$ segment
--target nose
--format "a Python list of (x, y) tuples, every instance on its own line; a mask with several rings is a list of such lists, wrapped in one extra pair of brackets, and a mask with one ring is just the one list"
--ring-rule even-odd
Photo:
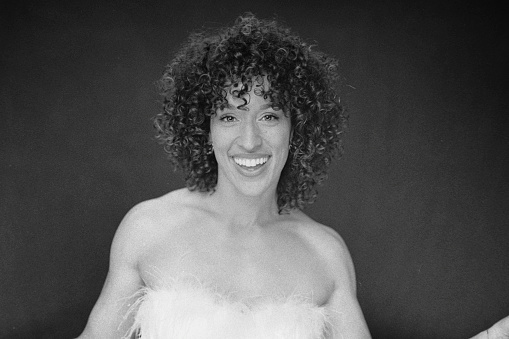
[(256, 121), (252, 121), (248, 119), (244, 121), (240, 132), (239, 141), (240, 146), (247, 151), (254, 151), (261, 146), (262, 142), (261, 133), (260, 127), (257, 125)]

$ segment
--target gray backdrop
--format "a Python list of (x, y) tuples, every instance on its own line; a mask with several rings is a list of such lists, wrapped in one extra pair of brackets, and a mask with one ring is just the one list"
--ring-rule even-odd
[(340, 94), (351, 115), (344, 158), (333, 165), (329, 181), (321, 188), (318, 201), (306, 211), (316, 220), (334, 227), (348, 243), (356, 266), (359, 299), (374, 338), (467, 338), (509, 313), (509, 174), (507, 25), (502, 10), (481, 4), (414, 2), (309, 1), (305, 4), (262, 1), (243, 3), (236, 1), (116, 1), (99, 3), (3, 1), (0, 10), (1, 43), (0, 54), (0, 160), (0, 338), (67, 338), (79, 335), (98, 296), (107, 272), (109, 247), (118, 223), (132, 205), (182, 186), (182, 175), (172, 172), (161, 147), (154, 140), (150, 118), (160, 109), (155, 82), (178, 46), (193, 29), (229, 24), (240, 14), (249, 10), (263, 18), (278, 16), (299, 33), (339, 59), (344, 84)]

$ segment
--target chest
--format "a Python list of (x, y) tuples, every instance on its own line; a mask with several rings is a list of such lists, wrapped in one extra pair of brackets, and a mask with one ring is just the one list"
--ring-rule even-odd
[(298, 295), (308, 298), (318, 305), (325, 304), (332, 292), (333, 285), (320, 260), (302, 241), (294, 237), (281, 235), (252, 242), (243, 242), (236, 239), (226, 239), (207, 234), (197, 234), (190, 236), (179, 236), (177, 241), (164, 242), (153, 246), (140, 263), (139, 269), (143, 279), (148, 286), (179, 278), (191, 278), (212, 286), (236, 299), (263, 297), (277, 298)]

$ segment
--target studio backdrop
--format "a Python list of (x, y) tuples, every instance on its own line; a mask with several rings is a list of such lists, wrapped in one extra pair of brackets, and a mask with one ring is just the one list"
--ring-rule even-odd
[(184, 186), (182, 174), (173, 171), (161, 146), (155, 141), (151, 118), (161, 109), (156, 83), (165, 66), (191, 31), (231, 24), (239, 14), (250, 11), (262, 18), (275, 18), (285, 23), (317, 48), (338, 58), (341, 76), (340, 97), (350, 116), (343, 158), (333, 163), (328, 180), (320, 188), (317, 202), (305, 210), (313, 219), (335, 228), (348, 244), (356, 267), (359, 300), (374, 338), (468, 338), (509, 314), (509, 156), (507, 22), (500, 9), (462, 3), (325, 1), (290, 3), (271, 1), (117, 1), (91, 3), (81, 2), (5, 1), (0, 10), (1, 43), (0, 54), (0, 338), (72, 338), (82, 331), (107, 274), (109, 250), (114, 232), (125, 213), (135, 204)]

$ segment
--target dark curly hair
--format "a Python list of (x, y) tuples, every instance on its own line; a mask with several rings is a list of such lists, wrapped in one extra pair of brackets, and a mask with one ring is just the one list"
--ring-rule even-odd
[[(277, 189), (277, 203), (280, 212), (296, 208), (302, 209), (306, 203), (312, 203), (317, 196), (316, 186), (325, 179), (332, 158), (342, 154), (341, 137), (346, 125), (347, 118), (336, 92), (338, 82), (337, 63), (335, 59), (313, 49), (313, 45), (307, 43), (289, 29), (272, 20), (259, 20), (250, 12), (236, 19), (233, 26), (206, 33), (193, 33), (181, 48), (166, 69), (159, 83), (163, 100), (163, 110), (154, 119), (158, 140), (162, 143), (174, 166), (184, 171), (187, 186), (190, 190), (213, 191), (217, 183), (217, 163), (209, 142), (210, 118), (218, 108), (224, 108), (227, 104), (226, 96), (228, 90), (243, 99), (252, 87), (254, 81), (268, 80), (270, 85), (268, 90), (255, 89), (255, 94), (270, 100), (274, 109), (283, 109), (285, 114), (290, 116), (293, 133), (288, 158), (281, 174)], [(232, 92), (230, 85), (239, 83), (238, 90)]]

